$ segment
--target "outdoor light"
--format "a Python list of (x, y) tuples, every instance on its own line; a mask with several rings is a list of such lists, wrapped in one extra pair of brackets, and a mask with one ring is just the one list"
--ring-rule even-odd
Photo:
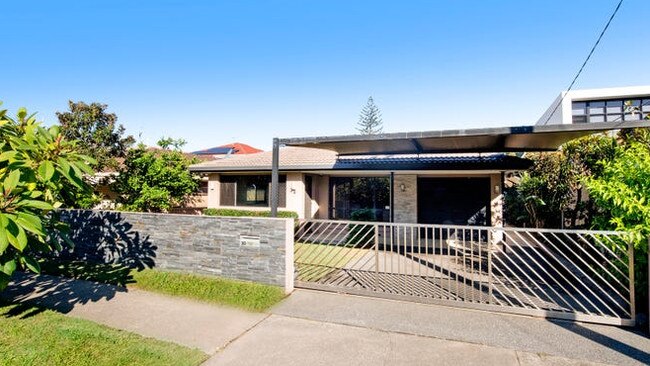
[(403, 183), (399, 185), (399, 187), (401, 191), (401, 192), (405, 192), (406, 188), (405, 184)]

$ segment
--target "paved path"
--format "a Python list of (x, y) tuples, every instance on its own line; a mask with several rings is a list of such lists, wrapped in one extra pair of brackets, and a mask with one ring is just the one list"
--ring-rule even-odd
[(2, 294), (4, 298), (15, 301), (29, 301), (44, 307), (58, 310), (73, 316), (90, 320), (116, 328), (126, 330), (146, 336), (169, 341), (193, 348), (197, 348), (208, 354), (212, 354), (268, 316), (267, 314), (253, 313), (138, 290), (126, 290), (121, 287), (43, 275), (39, 276), (19, 274), (11, 285)]
[(212, 356), (205, 365), (332, 365), (345, 364), (373, 365), (459, 365), (592, 365), (597, 362), (622, 365), (650, 364), (650, 340), (620, 328), (548, 321), (526, 317), (502, 315), (437, 306), (302, 290), (298, 290), (268, 314), (256, 314), (152, 293), (85, 281), (68, 280), (49, 276), (20, 275), (1, 296), (16, 301), (28, 301), (69, 314), (114, 327), (200, 349)]

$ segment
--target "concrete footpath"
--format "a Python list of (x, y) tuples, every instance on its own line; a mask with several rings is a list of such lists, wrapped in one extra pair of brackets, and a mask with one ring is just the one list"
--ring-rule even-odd
[(199, 349), (212, 356), (205, 365), (337, 365), (341, 364), (384, 365), (592, 365), (596, 364), (637, 365), (650, 364), (650, 339), (621, 328), (562, 322), (551, 322), (541, 319), (497, 314), (437, 306), (303, 290), (298, 290), (267, 314), (252, 313), (141, 291), (84, 281), (21, 274), (1, 296), (10, 300), (30, 302), (75, 316), (117, 328)]
[(127, 291), (122, 287), (44, 275), (39, 276), (23, 274), (19, 274), (8, 288), (2, 293), (2, 297), (10, 301), (21, 302), (27, 301), (40, 306), (116, 328), (198, 349), (211, 355), (267, 317), (268, 314), (254, 313), (143, 291), (131, 289)]

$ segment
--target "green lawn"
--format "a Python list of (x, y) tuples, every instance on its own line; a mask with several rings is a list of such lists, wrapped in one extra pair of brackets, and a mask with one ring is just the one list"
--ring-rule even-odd
[(283, 288), (254, 283), (193, 274), (147, 269), (142, 271), (130, 270), (122, 267), (111, 265), (95, 265), (80, 261), (45, 261), (41, 263), (42, 272), (49, 274), (113, 284), (130, 288), (134, 288), (218, 304), (232, 306), (251, 311), (264, 311), (284, 298)]
[(201, 350), (191, 349), (171, 343), (143, 337), (135, 334), (114, 329), (85, 320), (68, 317), (55, 312), (25, 305), (11, 305), (0, 302), (0, 365), (46, 365), (50, 366), (63, 365), (69, 366), (86, 365), (100, 366), (135, 365), (168, 365), (191, 366), (198, 365), (208, 358)]
[(299, 243), (295, 243), (294, 255), (298, 269), (298, 279), (302, 280), (317, 281), (338, 269), (353, 261), (356, 261), (368, 253), (369, 249), (360, 249), (351, 247), (317, 244)]

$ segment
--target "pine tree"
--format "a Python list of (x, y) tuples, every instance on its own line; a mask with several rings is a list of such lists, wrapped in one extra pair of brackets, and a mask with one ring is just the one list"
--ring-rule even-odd
[(360, 114), (359, 120), (357, 126), (357, 130), (362, 134), (366, 134), (370, 135), (377, 134), (381, 133), (383, 129), (383, 124), (380, 111), (374, 101), (371, 95), (366, 104), (363, 108)]

